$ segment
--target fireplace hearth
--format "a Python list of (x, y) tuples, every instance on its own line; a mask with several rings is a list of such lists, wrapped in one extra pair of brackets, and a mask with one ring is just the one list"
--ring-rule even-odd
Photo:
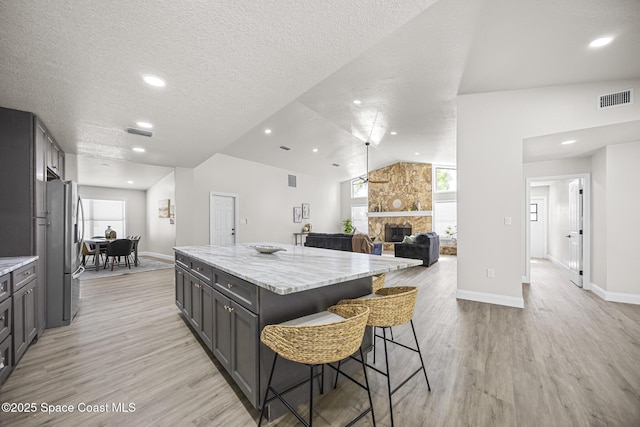
[(403, 242), (404, 237), (412, 234), (412, 226), (409, 224), (402, 225), (392, 224), (385, 224), (385, 242)]

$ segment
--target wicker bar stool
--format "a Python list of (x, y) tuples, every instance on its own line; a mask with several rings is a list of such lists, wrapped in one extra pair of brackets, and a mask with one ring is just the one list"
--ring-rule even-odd
[[(373, 327), (381, 328), (383, 335), (374, 334), (374, 349), (376, 338), (382, 338), (384, 344), (386, 372), (367, 363), (366, 366), (385, 376), (387, 380), (391, 422), (392, 427), (394, 425), (392, 395), (412, 378), (421, 371), (423, 371), (429, 392), (431, 390), (412, 319), (418, 290), (416, 287), (403, 286), (397, 287), (381, 288), (374, 294), (357, 299), (339, 301), (337, 306), (346, 305), (365, 305), (371, 309), (367, 324)], [(421, 366), (392, 390), (391, 385), (387, 343), (389, 342), (418, 353)], [(387, 337), (386, 330), (391, 327), (400, 325), (410, 322), (415, 342), (416, 348), (412, 348)], [(340, 363), (337, 368), (340, 369)], [(337, 378), (334, 387), (337, 383)]]
[[(275, 399), (279, 399), (298, 419), (303, 425), (311, 427), (313, 419), (313, 378), (319, 374), (314, 374), (315, 366), (322, 365), (320, 390), (323, 394), (324, 365), (327, 364), (337, 370), (331, 363), (339, 362), (359, 350), (365, 381), (365, 386), (343, 373), (347, 377), (362, 388), (366, 389), (369, 401), (369, 407), (350, 422), (349, 427), (370, 412), (375, 427), (375, 420), (371, 395), (361, 346), (370, 309), (366, 306), (354, 304), (328, 307), (327, 311), (306, 316), (276, 325), (266, 325), (261, 334), (261, 341), (276, 353), (274, 359), (263, 401), (261, 414), (258, 426), (260, 426), (265, 412), (266, 404)], [(309, 378), (284, 391), (278, 392), (271, 385), (278, 357), (309, 366)], [(281, 396), (288, 392), (309, 381), (309, 422), (305, 421), (302, 416)], [(268, 399), (270, 391), (274, 395)]]
[(386, 277), (386, 273), (382, 273), (382, 274), (372, 276), (372, 293), (376, 294), (376, 291), (384, 287), (385, 277)]

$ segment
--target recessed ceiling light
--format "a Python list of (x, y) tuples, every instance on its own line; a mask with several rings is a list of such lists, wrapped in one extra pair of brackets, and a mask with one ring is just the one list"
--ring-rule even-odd
[(314, 148), (312, 151), (315, 153), (318, 152), (318, 148)]
[(563, 145), (567, 145), (572, 144), (576, 142), (576, 140), (567, 140), (560, 143)]
[(608, 45), (613, 39), (613, 37), (602, 37), (592, 41), (589, 45), (589, 47), (594, 48), (602, 47)]
[(129, 184), (133, 184), (135, 182), (131, 180), (130, 180), (126, 182)]
[(359, 105), (363, 102), (362, 101), (355, 99), (357, 100), (353, 100), (353, 103), (357, 105)]
[(153, 127), (153, 125), (151, 123), (139, 121), (140, 122), (136, 122), (136, 125), (142, 128), (144, 128), (149, 129)]
[(392, 131), (391, 133), (390, 131), (390, 135), (395, 135), (393, 136), (397, 135), (397, 132), (396, 131)]
[(414, 155), (420, 155), (420, 153), (419, 152), (415, 152)]
[(132, 147), (133, 151), (137, 152), (141, 152), (140, 153), (147, 151), (144, 148), (140, 147)]
[(271, 134), (272, 130), (270, 129), (265, 129), (264, 132), (266, 134)]
[(167, 83), (162, 79), (158, 77), (151, 75), (146, 75), (144, 76), (143, 77), (144, 81), (148, 84), (155, 87), (164, 87)]

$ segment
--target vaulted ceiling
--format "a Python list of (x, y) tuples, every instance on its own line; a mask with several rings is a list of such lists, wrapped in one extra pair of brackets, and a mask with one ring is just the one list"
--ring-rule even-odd
[[(358, 1), (184, 1), (159, 0), (146, 2), (61, 0), (54, 2), (27, 2), (14, 0), (0, 2), (0, 106), (32, 111), (41, 117), (66, 152), (78, 154), (78, 174), (81, 184), (129, 188), (125, 181), (133, 178), (136, 188), (146, 188), (174, 166), (193, 167), (218, 152), (298, 172), (342, 180), (365, 173), (366, 168), (364, 140), (372, 140), (371, 169), (401, 160), (455, 165), (456, 101), (457, 94), (519, 89), (640, 77), (640, 3), (636, 0), (595, 0), (535, 1), (520, 0)], [(153, 124), (151, 139), (126, 133), (124, 129), (141, 120)], [(610, 46), (596, 50), (588, 48), (589, 41), (606, 34), (616, 37)], [(159, 76), (168, 83), (162, 88), (148, 86), (141, 78), (147, 74)], [(145, 153), (133, 152), (132, 147), (144, 147)]]

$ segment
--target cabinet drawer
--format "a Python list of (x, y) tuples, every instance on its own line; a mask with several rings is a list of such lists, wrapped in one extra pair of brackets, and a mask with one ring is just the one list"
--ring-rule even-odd
[(11, 330), (12, 310), (11, 312), (12, 300), (8, 299), (0, 303), (0, 342), (2, 341), (11, 334)]
[(4, 382), (9, 375), (12, 369), (12, 340), (11, 336), (10, 336), (3, 340), (5, 341), (0, 340), (0, 385)]
[(0, 277), (0, 302), (4, 301), (6, 299), (11, 295), (10, 286), (10, 280), (11, 276), (10, 273), (7, 274)]
[(185, 269), (189, 269), (190, 267), (190, 261), (188, 257), (179, 253), (175, 252), (175, 260), (176, 264), (184, 268)]
[(32, 278), (36, 277), (36, 262), (33, 262), (16, 270), (11, 273), (13, 276), (13, 286), (12, 293), (14, 293), (30, 281)]
[(206, 282), (206, 283), (213, 284), (213, 268), (205, 263), (191, 260), (191, 271), (194, 276)]
[(214, 288), (246, 308), (255, 313), (258, 313), (258, 294), (256, 285), (251, 284), (231, 275), (221, 272), (216, 272), (216, 281), (214, 284)]

